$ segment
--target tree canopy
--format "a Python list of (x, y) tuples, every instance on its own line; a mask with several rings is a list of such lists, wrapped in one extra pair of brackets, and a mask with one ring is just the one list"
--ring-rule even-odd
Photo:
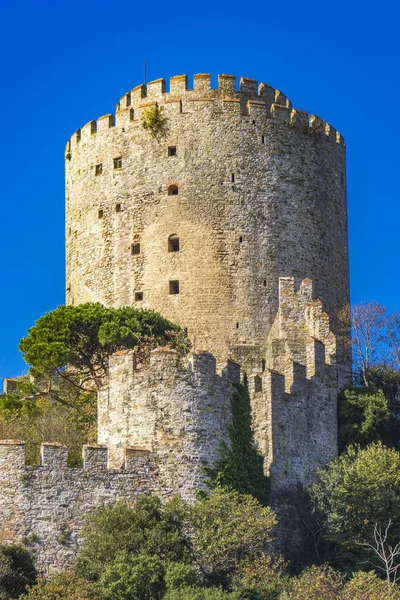
[(364, 449), (354, 446), (348, 447), (345, 452), (335, 459), (323, 470), (319, 471), (316, 481), (309, 490), (315, 506), (324, 516), (329, 537), (346, 547), (356, 550), (357, 544), (371, 539), (375, 524), (385, 528), (390, 518), (395, 525), (392, 530), (392, 536), (395, 541), (400, 541), (400, 453), (393, 449), (386, 448), (380, 442), (369, 445)]

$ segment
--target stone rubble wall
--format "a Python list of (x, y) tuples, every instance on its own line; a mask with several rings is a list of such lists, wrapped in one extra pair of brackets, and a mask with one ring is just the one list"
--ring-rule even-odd
[(98, 440), (109, 447), (111, 465), (118, 469), (123, 461), (124, 448), (131, 445), (148, 448), (157, 461), (159, 484), (165, 497), (179, 493), (185, 500), (194, 501), (196, 489), (204, 488), (204, 466), (210, 466), (218, 455), (218, 448), (222, 440), (228, 443), (227, 428), (231, 420), (231, 402), (232, 386), (240, 381), (240, 367), (230, 361), (220, 377), (216, 372), (216, 359), (208, 352), (194, 353), (188, 365), (184, 364), (178, 353), (168, 348), (160, 348), (152, 352), (149, 365), (135, 365), (135, 352), (127, 351), (118, 352), (110, 357), (108, 385), (100, 391), (98, 398)]
[[(219, 366), (226, 363), (232, 347), (248, 345), (260, 348), (254, 360), (259, 362), (265, 353), (265, 343), (278, 308), (278, 277), (290, 275), (302, 280), (308, 276), (315, 282), (316, 292), (331, 318), (331, 327), (336, 333), (336, 314), (349, 299), (347, 236), (345, 150), (342, 137), (328, 124), (316, 117), (292, 108), (289, 99), (279, 91), (243, 77), (237, 90), (234, 76), (219, 75), (217, 89), (212, 89), (209, 74), (194, 75), (193, 89), (189, 89), (187, 76), (171, 78), (168, 93), (163, 79), (136, 87), (121, 98), (115, 115), (106, 115), (82, 127), (69, 140), (66, 152), (67, 301), (70, 305), (94, 300), (108, 306), (132, 306), (155, 309), (187, 329), (195, 346), (213, 352)], [(142, 126), (142, 113), (155, 105), (162, 109), (167, 125), (166, 136), (154, 139)], [(175, 234), (180, 238), (180, 252), (168, 252), (168, 237)], [(169, 280), (180, 280), (180, 294), (169, 294)], [(178, 187), (178, 195), (168, 195), (168, 187), (173, 184)], [(140, 254), (132, 254), (133, 243), (140, 243)], [(169, 156), (168, 146), (176, 146), (176, 155)], [(114, 161), (121, 158), (121, 168), (114, 168)], [(96, 165), (101, 165), (102, 172), (96, 176)]]
[(108, 448), (101, 445), (86, 445), (83, 449), (83, 469), (67, 468), (68, 450), (60, 444), (46, 443), (41, 445), (41, 467), (25, 466), (25, 446), (23, 442), (12, 440), (0, 441), (0, 542), (25, 544), (29, 550), (34, 555), (38, 572), (48, 575), (70, 568), (82, 542), (81, 530), (88, 514), (98, 507), (121, 502), (132, 504), (143, 494), (156, 493), (163, 495), (157, 482), (156, 466), (149, 452), (142, 449), (126, 448), (123, 470), (108, 470)]

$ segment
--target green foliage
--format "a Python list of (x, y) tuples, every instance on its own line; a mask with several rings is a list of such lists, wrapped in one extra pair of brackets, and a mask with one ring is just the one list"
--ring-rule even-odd
[[(271, 508), (260, 505), (254, 497), (241, 495), (236, 492), (217, 489), (214, 493), (194, 506), (189, 507), (176, 498), (164, 504), (155, 496), (141, 498), (132, 508), (122, 504), (97, 509), (90, 517), (83, 533), (85, 541), (77, 562), (78, 575), (97, 582), (104, 600), (157, 600), (185, 588), (196, 589), (200, 595), (207, 586), (221, 587), (229, 591), (235, 588), (236, 597), (272, 600), (276, 599), (285, 563), (279, 557), (273, 558), (264, 556), (265, 544), (272, 540), (271, 530), (277, 522)], [(263, 596), (255, 596), (254, 586), (262, 580)]]
[(133, 555), (125, 551), (117, 555), (115, 560), (111, 563), (106, 565), (99, 581), (99, 585), (105, 600), (159, 600), (163, 597), (165, 589), (165, 562), (159, 556), (142, 554), (137, 555)]
[(165, 582), (167, 590), (180, 589), (178, 588), (200, 585), (200, 579), (198, 571), (190, 564), (176, 563), (171, 563), (167, 568), (165, 575)]
[(352, 389), (346, 390), (339, 395), (339, 443), (341, 450), (350, 444), (359, 444), (364, 446), (372, 442), (384, 439), (386, 435), (391, 416), (388, 402), (382, 390), (378, 390), (374, 392), (364, 389)]
[(89, 439), (93, 432), (96, 420), (96, 388), (101, 388), (106, 372), (109, 355), (120, 349), (134, 348), (141, 361), (147, 359), (151, 349), (158, 345), (169, 344), (182, 353), (188, 352), (190, 346), (186, 333), (156, 312), (125, 307), (114, 309), (105, 307), (97, 303), (89, 303), (76, 306), (62, 306), (40, 318), (21, 341), (20, 346), (34, 379), (25, 378), (20, 385), (20, 395), (2, 398), (3, 409), (18, 408), (18, 401), (21, 415), (33, 414), (38, 400), (45, 398), (51, 402), (60, 404), (70, 409), (68, 420), (74, 428)]
[(389, 518), (393, 521), (392, 540), (400, 541), (400, 455), (396, 450), (387, 448), (380, 443), (375, 443), (364, 449), (352, 446), (328, 465), (326, 469), (319, 471), (317, 479), (309, 490), (314, 504), (324, 516), (329, 538), (357, 553), (362, 552), (356, 544), (371, 540), (375, 523), (384, 528), (388, 525)]
[(164, 600), (241, 600), (243, 597), (241, 593), (237, 592), (228, 592), (224, 591), (220, 588), (185, 587), (177, 590), (171, 590), (164, 596)]
[(46, 581), (42, 581), (33, 587), (29, 588), (27, 595), (21, 596), (20, 600), (104, 600), (97, 590), (96, 585), (83, 579), (77, 577), (72, 573), (65, 573)]
[(349, 581), (346, 582), (342, 574), (325, 565), (320, 567), (313, 566), (302, 572), (300, 576), (292, 579), (286, 590), (281, 593), (279, 600), (400, 600), (400, 587), (392, 585), (385, 580), (379, 579), (374, 572), (366, 573), (361, 571), (354, 574)]
[(163, 107), (158, 107), (160, 106), (156, 105), (143, 110), (141, 121), (142, 121), (142, 126), (145, 130), (149, 131), (150, 135), (155, 138), (161, 138), (166, 136), (167, 130), (167, 120), (163, 113)]
[(235, 570), (239, 568), (242, 562), (246, 559), (264, 555), (265, 544), (272, 541), (272, 530), (276, 523), (276, 518), (271, 508), (262, 506), (255, 498), (249, 495), (241, 495), (235, 491), (229, 491), (217, 488), (208, 498), (204, 499), (192, 508), (191, 520), (194, 531), (193, 542), (195, 562), (201, 565), (204, 572), (208, 572), (214, 581), (226, 582)]
[(343, 588), (343, 576), (327, 566), (321, 567), (312, 566), (304, 571), (300, 576), (292, 580), (292, 584), (288, 595), (282, 595), (283, 598), (290, 600), (338, 600), (341, 596)]
[(399, 586), (393, 586), (386, 581), (381, 579), (373, 572), (368, 573), (360, 571), (354, 575), (350, 581), (345, 585), (341, 596), (342, 600), (400, 600), (400, 590)]
[(20, 348), (27, 363), (31, 365), (33, 374), (52, 378), (56, 372), (61, 377), (66, 377), (63, 371), (67, 366), (77, 371), (81, 375), (87, 374), (96, 384), (100, 383), (106, 367), (107, 356), (122, 348), (133, 348), (145, 343), (150, 339), (159, 344), (165, 344), (171, 341), (168, 331), (177, 331), (179, 328), (157, 313), (149, 310), (139, 310), (128, 307), (114, 309), (105, 307), (98, 303), (88, 303), (77, 306), (61, 306), (40, 318), (20, 343)]
[(269, 479), (263, 473), (263, 457), (256, 447), (252, 427), (250, 399), (246, 379), (243, 384), (238, 384), (235, 392), (232, 396), (232, 422), (228, 429), (229, 439), (229, 445), (222, 441), (219, 448), (219, 456), (212, 466), (206, 469), (211, 488), (218, 487), (235, 490), (242, 494), (250, 494), (256, 498), (263, 504), (268, 504)]
[(0, 600), (8, 600), (19, 597), (25, 590), (26, 586), (33, 585), (36, 581), (36, 573), (32, 558), (28, 551), (24, 547), (16, 545), (8, 545), (4, 544), (0, 546)]
[[(164, 504), (155, 496), (141, 498), (133, 508), (123, 504), (101, 508), (93, 512), (84, 531), (85, 542), (78, 558), (78, 574), (90, 579), (99, 580), (106, 566), (111, 565), (116, 561), (119, 565), (122, 559), (127, 562), (127, 556), (136, 557), (143, 556), (157, 559), (164, 563), (164, 572), (169, 564), (179, 562), (190, 563), (190, 545), (184, 530), (186, 515), (186, 508), (180, 500), (174, 499)], [(139, 573), (140, 567), (136, 564), (132, 566), (133, 572)]]
[(284, 560), (278, 556), (271, 556), (263, 554), (258, 555), (245, 557), (233, 574), (233, 585), (235, 590), (241, 591), (244, 597), (256, 600), (277, 600), (280, 594), (288, 585), (288, 577), (283, 576), (287, 566)]

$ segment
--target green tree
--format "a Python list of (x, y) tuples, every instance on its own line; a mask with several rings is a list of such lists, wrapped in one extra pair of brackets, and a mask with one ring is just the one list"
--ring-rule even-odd
[[(107, 581), (115, 580), (117, 571), (122, 560), (126, 565), (129, 556), (137, 558), (140, 556), (162, 561), (165, 570), (169, 564), (179, 562), (189, 564), (191, 559), (190, 542), (185, 532), (185, 526), (187, 510), (184, 504), (178, 499), (173, 499), (164, 504), (157, 496), (143, 497), (132, 507), (122, 504), (100, 508), (92, 513), (84, 530), (85, 541), (82, 550), (79, 555), (77, 565), (78, 574), (89, 579), (99, 580), (106, 567), (110, 569)], [(139, 576), (143, 571), (143, 567), (136, 563), (132, 565), (131, 573), (136, 572)]]
[(354, 575), (351, 579), (345, 586), (341, 596), (342, 600), (400, 600), (400, 588), (397, 586), (393, 586), (387, 583), (387, 581), (381, 579), (373, 572), (368, 572), (368, 573), (360, 571)]
[(212, 466), (206, 469), (211, 488), (220, 487), (235, 490), (242, 494), (250, 494), (256, 498), (263, 504), (268, 504), (269, 481), (263, 471), (263, 457), (256, 446), (252, 427), (251, 408), (246, 378), (243, 383), (237, 385), (231, 401), (232, 409), (232, 422), (228, 429), (229, 443), (221, 442), (219, 449), (219, 456)]
[(343, 575), (326, 566), (319, 567), (315, 566), (311, 566), (302, 572), (300, 576), (292, 579), (288, 592), (282, 594), (282, 599), (295, 600), (339, 600), (343, 591), (344, 583)]
[(95, 584), (84, 579), (76, 577), (73, 573), (65, 573), (48, 580), (41, 581), (36, 585), (29, 588), (26, 595), (21, 596), (20, 600), (104, 600), (97, 590)]
[(160, 600), (164, 596), (165, 588), (165, 576), (166, 564), (158, 555), (143, 555), (145, 554), (133, 555), (125, 551), (117, 555), (114, 561), (105, 566), (99, 581), (99, 585), (105, 600)]
[(318, 473), (317, 479), (309, 490), (314, 504), (322, 514), (324, 518), (328, 537), (358, 555), (363, 551), (357, 544), (372, 541), (375, 524), (384, 530), (390, 518), (393, 524), (390, 541), (400, 541), (400, 453), (393, 449), (388, 449), (379, 442), (364, 448), (349, 446), (346, 451)]
[(242, 600), (244, 596), (239, 592), (230, 592), (224, 591), (220, 588), (185, 587), (175, 590), (171, 590), (164, 596), (164, 600)]
[(243, 596), (260, 600), (277, 600), (281, 592), (284, 591), (288, 584), (289, 578), (284, 575), (287, 565), (285, 561), (280, 556), (271, 556), (263, 554), (253, 556), (249, 556), (243, 559), (238, 567), (235, 571), (232, 578), (234, 589), (242, 592)]
[(348, 444), (359, 444), (364, 446), (374, 441), (385, 439), (391, 418), (391, 414), (388, 401), (383, 391), (379, 390), (373, 392), (367, 389), (347, 389), (339, 395), (339, 444), (342, 451)]
[(191, 519), (194, 532), (193, 539), (195, 562), (200, 565), (204, 573), (210, 577), (211, 581), (219, 582), (229, 587), (234, 573), (246, 559), (253, 559), (264, 554), (266, 544), (272, 541), (272, 531), (277, 521), (271, 508), (262, 506), (252, 495), (242, 495), (235, 491), (229, 491), (217, 488), (210, 496), (200, 502), (192, 508)]
[(20, 348), (26, 361), (30, 366), (30, 373), (32, 377), (21, 380), (18, 398), (23, 408), (29, 408), (41, 397), (73, 409), (70, 414), (70, 422), (82, 428), (88, 428), (96, 422), (96, 390), (102, 386), (107, 368), (109, 355), (121, 349), (134, 349), (140, 360), (147, 358), (151, 349), (158, 345), (169, 344), (184, 354), (190, 347), (185, 332), (157, 313), (149, 310), (139, 310), (129, 307), (115, 308), (107, 308), (97, 303), (88, 303), (77, 306), (61, 306), (55, 310), (41, 317), (20, 342)]
[(24, 547), (17, 545), (8, 545), (4, 544), (0, 546), (0, 600), (8, 600), (19, 597), (25, 590), (26, 586), (33, 585), (36, 581), (36, 573), (32, 558), (28, 551)]

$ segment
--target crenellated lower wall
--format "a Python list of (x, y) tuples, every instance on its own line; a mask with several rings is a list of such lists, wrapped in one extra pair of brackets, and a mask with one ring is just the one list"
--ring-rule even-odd
[(265, 470), (271, 477), (272, 500), (276, 501), (284, 490), (293, 489), (297, 483), (309, 485), (317, 471), (337, 454), (337, 393), (348, 375), (336, 361), (336, 338), (330, 328), (329, 318), (319, 300), (315, 300), (313, 294), (313, 282), (307, 278), (296, 287), (294, 278), (284, 277), (279, 280), (279, 310), (267, 344), (266, 370), (251, 377), (252, 406), (256, 439), (265, 457)]
[(124, 464), (120, 470), (108, 470), (108, 448), (101, 445), (86, 445), (83, 449), (83, 469), (67, 468), (68, 450), (60, 444), (46, 443), (41, 445), (41, 467), (25, 466), (25, 442), (13, 440), (0, 441), (0, 541), (25, 544), (34, 556), (39, 573), (49, 574), (70, 568), (82, 542), (81, 530), (88, 514), (97, 507), (124, 501), (133, 504), (141, 494), (156, 493), (163, 495), (157, 483), (156, 466), (149, 452), (140, 448), (126, 448)]
[(128, 351), (118, 352), (110, 357), (108, 385), (100, 391), (98, 399), (98, 440), (109, 447), (111, 464), (118, 469), (123, 461), (124, 447), (133, 445), (148, 448), (154, 456), (158, 466), (158, 480), (164, 496), (179, 494), (186, 500), (194, 501), (196, 489), (204, 487), (204, 466), (211, 465), (217, 456), (219, 444), (222, 440), (227, 441), (227, 427), (231, 420), (231, 403), (232, 385), (240, 381), (240, 367), (230, 361), (220, 377), (216, 372), (216, 358), (208, 352), (195, 352), (187, 366), (177, 352), (168, 348), (160, 348), (152, 352), (148, 366), (136, 364), (134, 352)]

